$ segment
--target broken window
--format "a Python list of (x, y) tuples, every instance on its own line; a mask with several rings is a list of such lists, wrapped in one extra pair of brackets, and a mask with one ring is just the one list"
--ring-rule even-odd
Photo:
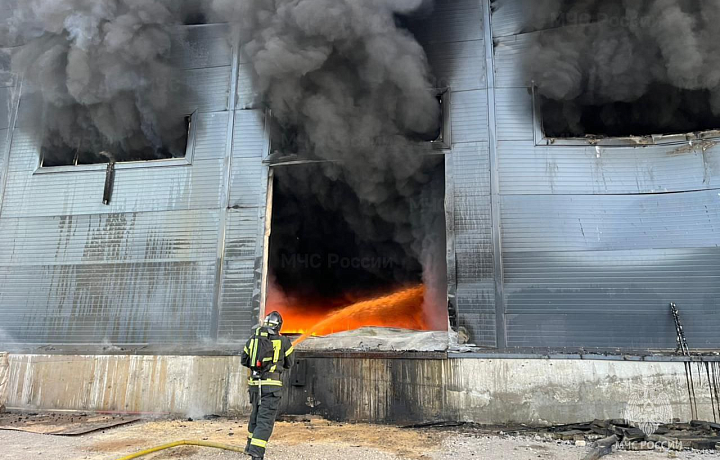
[(449, 149), (452, 147), (451, 142), (450, 106), (450, 98), (451, 92), (449, 88), (435, 89), (436, 97), (440, 106), (440, 123), (437, 131), (423, 140), (431, 143), (433, 148), (442, 149)]
[(192, 133), (194, 126), (194, 114), (185, 116), (182, 123), (177, 123), (175, 130), (168, 130), (164, 139), (156, 146), (151, 145), (147, 142), (147, 138), (139, 139), (124, 139), (119, 142), (110, 142), (106, 139), (95, 129), (83, 129), (79, 127), (73, 128), (77, 135), (71, 140), (67, 142), (66, 137), (55, 132), (45, 134), (41, 151), (41, 160), (40, 164), (41, 168), (64, 166), (72, 166), (143, 161), (149, 161), (186, 158), (192, 144)]
[(646, 94), (634, 101), (626, 102), (590, 102), (583, 100), (556, 100), (536, 95), (535, 100), (541, 123), (542, 132), (545, 138), (580, 138), (639, 137), (696, 133), (720, 129), (720, 117), (713, 112), (710, 90), (685, 90), (667, 85), (656, 84), (651, 87)]

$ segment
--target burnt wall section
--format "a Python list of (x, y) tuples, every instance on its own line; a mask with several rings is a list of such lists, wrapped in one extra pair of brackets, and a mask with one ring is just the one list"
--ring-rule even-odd
[(668, 303), (678, 303), (690, 348), (720, 348), (720, 253), (718, 249), (720, 225), (720, 147), (713, 141), (669, 145), (613, 147), (586, 145), (546, 145), (533, 110), (532, 83), (526, 57), (543, 32), (522, 33), (530, 7), (530, 0), (496, 1), (492, 21), (495, 50), (498, 172), (508, 347), (586, 347), (675, 348), (675, 333)]
[(195, 112), (196, 134), (194, 149), (184, 162), (117, 164), (112, 200), (108, 206), (102, 204), (105, 175), (105, 165), (38, 169), (42, 132), (40, 106), (30, 97), (21, 98), (17, 125), (14, 130), (0, 220), (0, 342), (24, 344), (71, 344), (75, 343), (156, 344), (200, 343), (212, 337), (219, 249), (227, 193), (224, 179), (228, 157), (229, 96), (232, 91), (232, 48), (227, 25), (188, 26), (186, 34), (177, 34), (172, 63), (180, 69), (177, 76), (189, 89), (184, 96), (178, 117)]
[(8, 153), (16, 111), (19, 81), (18, 77), (10, 72), (10, 60), (15, 48), (3, 48), (0, 43), (0, 210), (2, 206), (4, 183), (7, 176), (8, 158)]
[(479, 0), (436, 0), (434, 13), (429, 17), (412, 21), (410, 27), (426, 51), (438, 88), (447, 87), (451, 89), (450, 106), (452, 137), (452, 150), (446, 153), (446, 203), (448, 238), (448, 291), (451, 304), (457, 312), (458, 326), (466, 330), (472, 342), (484, 346), (496, 346), (495, 297), (490, 188), (490, 173), (488, 119), (488, 105), (485, 52), (484, 2)]
[(268, 167), (261, 162), (269, 150), (269, 142), (265, 132), (265, 119), (264, 112), (259, 110), (237, 110), (235, 114), (229, 199), (225, 228), (223, 267), (222, 272), (219, 323), (219, 337), (222, 341), (229, 340), (244, 340), (257, 319), (260, 307), (263, 272), (263, 260), (265, 221), (267, 209), (268, 177)]
[[(452, 359), (414, 358), (409, 355), (397, 359), (378, 357), (300, 357), (300, 363), (287, 378), (281, 410), (289, 414), (313, 414), (340, 421), (403, 424), (449, 421), (472, 422), (486, 424), (522, 423), (536, 425), (575, 423), (582, 420), (624, 418), (629, 401), (664, 398), (673, 417), (685, 421), (693, 419), (713, 420), (717, 409), (717, 362), (648, 362), (615, 360), (569, 359)], [(689, 391), (690, 386), (696, 390), (693, 397)]]

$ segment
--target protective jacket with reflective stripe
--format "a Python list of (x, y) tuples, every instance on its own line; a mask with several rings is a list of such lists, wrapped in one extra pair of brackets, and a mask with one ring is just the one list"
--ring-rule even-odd
[[(290, 369), (294, 363), (294, 349), (291, 342), (288, 338), (278, 334), (270, 334), (269, 337), (273, 346), (273, 351), (272, 366), (269, 368), (268, 373), (280, 374), (284, 371)], [(264, 387), (269, 386), (282, 387), (282, 381), (278, 378), (272, 378), (266, 375), (261, 382), (257, 379), (249, 378), (249, 386), (256, 386), (262, 385)], [(241, 359), (241, 364), (246, 367), (250, 367), (251, 357), (250, 355), (249, 340), (242, 352)], [(256, 330), (254, 330), (252, 335), (256, 335)]]

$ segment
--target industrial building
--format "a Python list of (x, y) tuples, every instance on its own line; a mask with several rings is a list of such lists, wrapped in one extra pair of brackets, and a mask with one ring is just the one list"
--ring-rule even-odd
[[(432, 15), (409, 20), (408, 26), (425, 50), (442, 100), (443, 130), (426, 154), (439, 178), (420, 201), (420, 208), (442, 202), (448, 321), (451, 339), (446, 347), (404, 346), (397, 350), (308, 350), (291, 379), (285, 411), (319, 413), (336, 419), (382, 421), (455, 419), (482, 422), (562, 423), (597, 418), (621, 418), (630, 393), (640, 385), (652, 394), (667, 393), (675, 418), (720, 418), (718, 395), (720, 333), (720, 131), (605, 137), (547, 136), (540, 99), (525, 61), (543, 31), (523, 29), (527, 1), (437, 0)], [(271, 113), (264, 108), (229, 24), (183, 25), (172, 45), (172, 61), (183, 96), (176, 115), (188, 124), (185, 157), (144, 161), (75, 163), (57, 166), (43, 161), (43, 105), (24, 91), (23, 76), (0, 72), (0, 401), (13, 408), (139, 411), (191, 414), (228, 413), (246, 410), (245, 374), (236, 356), (251, 327), (266, 310), (272, 255), (274, 192), (282, 193), (278, 182), (290, 168), (312, 168), (301, 161), (277, 160)], [(692, 357), (675, 355), (677, 335), (670, 304), (677, 304)], [(1, 49), (9, 57), (17, 48)]]

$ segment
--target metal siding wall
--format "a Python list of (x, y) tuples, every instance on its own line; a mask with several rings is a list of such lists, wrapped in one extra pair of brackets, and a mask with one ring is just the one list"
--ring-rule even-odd
[(9, 87), (0, 87), (0, 130), (4, 130), (9, 128), (12, 101), (12, 92), (13, 88)]
[(233, 139), (232, 172), (230, 190), (230, 209), (227, 216), (224, 261), (221, 291), (219, 330), (218, 335), (221, 340), (235, 340), (244, 339), (256, 319), (262, 278), (262, 257), (264, 241), (265, 189), (268, 178), (268, 168), (261, 164), (269, 144), (266, 138), (264, 116), (262, 111), (252, 110), (236, 110)]
[(671, 301), (678, 304), (691, 348), (720, 348), (720, 306), (720, 196), (717, 190), (720, 179), (720, 148), (713, 145), (682, 145), (623, 148), (583, 146), (536, 146), (529, 75), (523, 61), (538, 33), (510, 35), (522, 29), (524, 0), (518, 0), (514, 6), (506, 1), (493, 17), (497, 87), (496, 98), (503, 257), (508, 347), (674, 348), (675, 332), (668, 305)]
[(227, 25), (189, 27), (176, 33), (173, 60), (181, 69), (178, 79), (192, 86), (179, 116), (199, 110), (192, 164), (181, 167), (159, 163), (130, 168), (118, 165), (111, 206), (101, 205), (105, 178), (104, 167), (89, 171), (37, 172), (41, 135), (38, 122), (41, 106), (31, 97), (23, 98), (13, 138), (7, 184), (0, 225), (0, 325), (14, 342), (31, 344), (110, 343), (119, 344), (197, 344), (210, 338), (220, 226), (228, 126), (227, 102), (230, 88), (232, 54), (226, 41)]
[(449, 257), (449, 293), (455, 296), (459, 324), (469, 332), (471, 342), (491, 347), (496, 344), (495, 306), (490, 199), (490, 176), (488, 142), (488, 103), (485, 60), (485, 49), (482, 2), (478, 0), (436, 1), (432, 16), (412, 24), (411, 28), (425, 47), (436, 81), (436, 87), (451, 87), (452, 150), (447, 154), (453, 156), (447, 164), (449, 202), (453, 206), (449, 239), (450, 250), (455, 252)]
[(0, 319), (5, 333), (17, 341), (25, 343), (98, 343), (105, 341), (117, 344), (178, 342), (194, 343), (207, 336), (212, 303), (214, 263), (217, 241), (218, 211), (209, 210), (147, 213), (130, 213), (21, 218), (3, 218), (0, 222), (0, 294)]

